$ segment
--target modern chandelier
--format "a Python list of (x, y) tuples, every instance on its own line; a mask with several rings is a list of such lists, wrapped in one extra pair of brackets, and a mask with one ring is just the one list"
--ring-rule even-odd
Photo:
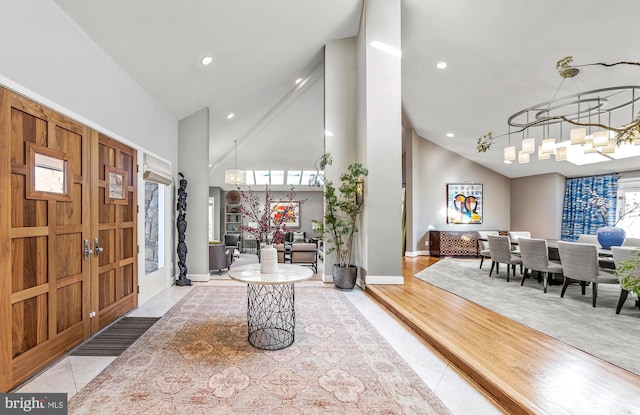
[(241, 169), (237, 169), (237, 138), (234, 142), (234, 168), (225, 170), (225, 184), (238, 186), (246, 184), (246, 171)]
[[(527, 163), (530, 159), (530, 154), (537, 154), (538, 159), (548, 159), (553, 156), (558, 161), (567, 160), (569, 155), (597, 153), (608, 158), (619, 158), (614, 155), (616, 148), (634, 146), (640, 146), (640, 116), (636, 113), (640, 108), (640, 85), (602, 88), (578, 93), (561, 98), (556, 98), (521, 110), (510, 116), (507, 121), (509, 132), (500, 136), (494, 136), (491, 132), (478, 139), (478, 152), (486, 152), (498, 137), (508, 136), (510, 142), (504, 149), (504, 163), (510, 163), (516, 160), (520, 163)], [(575, 77), (580, 71), (576, 66), (570, 66), (573, 57), (567, 57), (557, 62), (556, 66), (563, 80)], [(520, 149), (511, 144), (511, 135), (523, 133)], [(592, 65), (614, 66), (620, 64), (640, 65), (634, 62), (619, 62), (614, 64), (597, 63)], [(567, 140), (563, 139), (563, 132), (568, 134)]]

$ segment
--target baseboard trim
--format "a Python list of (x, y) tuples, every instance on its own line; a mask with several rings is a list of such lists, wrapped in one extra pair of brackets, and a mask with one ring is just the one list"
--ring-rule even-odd
[(404, 285), (404, 276), (377, 276), (367, 275), (365, 279), (365, 284), (368, 285), (374, 284), (372, 285)]
[(187, 278), (191, 280), (191, 281), (202, 282), (208, 282), (210, 279), (210, 274), (206, 273), (208, 274), (187, 274)]
[(425, 256), (429, 256), (431, 252), (427, 251), (416, 251), (412, 252), (410, 251), (406, 251), (405, 253), (405, 257), (410, 257)]

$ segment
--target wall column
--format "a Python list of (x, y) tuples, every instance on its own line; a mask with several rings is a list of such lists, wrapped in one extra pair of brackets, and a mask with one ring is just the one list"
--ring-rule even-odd
[(178, 126), (178, 171), (182, 173), (187, 181), (187, 208), (186, 212), (187, 228), (186, 232), (187, 256), (187, 277), (193, 281), (209, 281), (208, 258), (208, 237), (207, 233), (208, 225), (208, 197), (209, 193), (208, 172), (209, 138), (209, 109), (206, 107), (179, 121)]
[[(366, 0), (363, 29), (359, 31), (358, 47), (358, 158), (370, 171), (366, 181), (364, 213), (359, 237), (361, 261), (365, 284), (403, 284), (402, 269), (402, 116), (401, 89), (401, 0)], [(371, 43), (391, 47), (391, 52), (374, 47)]]

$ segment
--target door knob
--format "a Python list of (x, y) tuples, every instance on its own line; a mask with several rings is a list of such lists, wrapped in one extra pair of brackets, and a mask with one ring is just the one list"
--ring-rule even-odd
[(84, 250), (83, 252), (85, 261), (87, 258), (88, 260), (89, 255), (93, 254), (93, 250), (89, 248), (89, 240), (84, 240)]
[(95, 256), (98, 257), (100, 252), (102, 252), (104, 251), (103, 247), (100, 247), (99, 244), (99, 240), (98, 238), (94, 238), (94, 248)]

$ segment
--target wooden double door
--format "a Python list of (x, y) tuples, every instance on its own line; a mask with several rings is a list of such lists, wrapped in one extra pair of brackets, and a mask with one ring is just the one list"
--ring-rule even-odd
[(137, 159), (135, 150), (11, 91), (0, 88), (0, 392), (10, 390), (120, 316), (137, 306)]

